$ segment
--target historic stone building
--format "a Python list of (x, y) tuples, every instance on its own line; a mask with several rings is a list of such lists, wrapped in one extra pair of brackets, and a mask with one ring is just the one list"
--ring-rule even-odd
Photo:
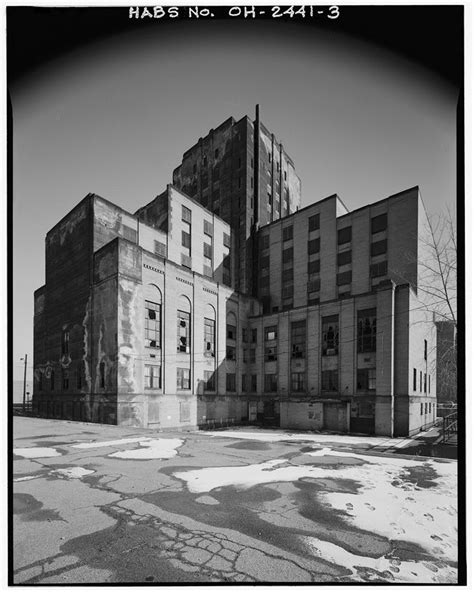
[(89, 194), (46, 235), (46, 284), (35, 292), (34, 365), (34, 406), (45, 416), (163, 429), (254, 422), (293, 428), (397, 435), (410, 435), (432, 424), (436, 413), (436, 330), (416, 290), (425, 214), (417, 187), (350, 212), (336, 194), (298, 210), (301, 186), (292, 162), (274, 136), (260, 123), (258, 112), (255, 121), (229, 119), (185, 153), (181, 166), (173, 172), (174, 184), (133, 214), (96, 195)]

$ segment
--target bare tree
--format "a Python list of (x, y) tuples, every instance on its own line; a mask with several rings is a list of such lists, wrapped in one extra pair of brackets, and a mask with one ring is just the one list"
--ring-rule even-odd
[(419, 296), (426, 308), (432, 315), (437, 328), (437, 387), (439, 400), (457, 400), (457, 240), (455, 218), (449, 209), (445, 215), (427, 216), (425, 231), (420, 238), (419, 270), (418, 285)]
[(426, 228), (420, 239), (418, 290), (423, 301), (434, 316), (434, 321), (449, 321), (457, 330), (457, 240), (455, 218), (449, 209), (445, 215), (427, 216)]

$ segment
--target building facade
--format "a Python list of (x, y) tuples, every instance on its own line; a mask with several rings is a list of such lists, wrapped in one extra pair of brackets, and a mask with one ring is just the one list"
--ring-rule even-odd
[(275, 136), (260, 122), (260, 112), (258, 104), (253, 122), (247, 115), (237, 122), (230, 117), (184, 153), (182, 163), (173, 171), (173, 184), (231, 225), (235, 232), (235, 250), (237, 254), (232, 272), (235, 278), (236, 287), (241, 293), (256, 294), (255, 251), (256, 233), (260, 227), (293, 213), (299, 208), (301, 197), (301, 182), (295, 171), (294, 163)]
[[(35, 292), (34, 367), (34, 407), (44, 416), (162, 429), (181, 429), (247, 422), (292, 428), (403, 436), (431, 426), (436, 416), (436, 328), (417, 290), (425, 214), (417, 187), (350, 212), (336, 194), (298, 210), (300, 190), (291, 160), (259, 121), (257, 112), (256, 122), (228, 120), (187, 152), (174, 177), (182, 189), (172, 186), (133, 214), (94, 194), (89, 194), (46, 235), (46, 284)], [(218, 170), (219, 198), (211, 201), (216, 166)], [(252, 144), (257, 122), (259, 150)]]

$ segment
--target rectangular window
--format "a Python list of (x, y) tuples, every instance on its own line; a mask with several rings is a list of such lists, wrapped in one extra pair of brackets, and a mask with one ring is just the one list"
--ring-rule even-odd
[(191, 337), (190, 316), (189, 313), (182, 311), (177, 311), (177, 352), (188, 353), (190, 352)]
[(387, 214), (385, 213), (380, 215), (376, 216), (371, 219), (371, 230), (372, 234), (386, 230), (387, 226)]
[(420, 415), (423, 415), (423, 403), (420, 403)]
[(215, 321), (212, 319), (204, 318), (204, 356), (215, 357)]
[(167, 254), (167, 249), (166, 244), (163, 243), (159, 241), (155, 240), (154, 243), (154, 251), (156, 255), (166, 258)]
[(253, 343), (257, 343), (257, 329), (255, 328), (254, 327), (251, 331), (251, 342)]
[(370, 368), (368, 369), (357, 369), (357, 391), (376, 390), (376, 368)]
[(310, 261), (308, 263), (308, 275), (316, 274), (320, 272), (320, 259), (316, 259), (318, 260)]
[(236, 348), (232, 346), (227, 346), (226, 349), (226, 359), (231, 361), (235, 361), (236, 359)]
[(236, 326), (229, 324), (226, 325), (227, 339), (236, 340), (237, 331)]
[(338, 231), (338, 243), (339, 245), (347, 243), (351, 241), (352, 237), (352, 227), (348, 226), (350, 227), (343, 228)]
[(181, 255), (181, 264), (182, 266), (188, 268), (186, 269), (191, 269), (192, 265), (192, 260), (190, 256), (183, 253)]
[(282, 262), (285, 263), (292, 262), (293, 260), (293, 247), (291, 247), (284, 250), (283, 249), (282, 256)]
[(258, 375), (255, 374), (251, 375), (250, 390), (252, 392), (256, 392), (257, 390), (257, 376)]
[(256, 361), (256, 349), (254, 348), (252, 348), (248, 350), (249, 352), (249, 363), (255, 363)]
[(69, 339), (70, 335), (68, 330), (64, 330), (62, 333), (61, 351), (63, 356), (67, 356), (69, 353)]
[(248, 331), (246, 327), (242, 328), (242, 341), (245, 343), (247, 343), (248, 339)]
[(417, 389), (417, 371), (414, 367), (413, 372), (413, 390), (416, 391)]
[(283, 241), (287, 241), (292, 239), (293, 237), (293, 226), (288, 226), (283, 228)]
[(157, 365), (151, 365), (145, 364), (145, 389), (161, 389), (161, 367)]
[(276, 339), (277, 337), (277, 327), (275, 326), (269, 326), (264, 329), (265, 335), (265, 341), (272, 341)]
[(419, 376), (419, 388), (421, 394), (422, 391), (422, 376), (423, 374), (421, 370), (420, 369)]
[(292, 299), (293, 297), (294, 286), (292, 285), (287, 285), (282, 288), (282, 300), (286, 301), (284, 300)]
[(277, 375), (275, 374), (265, 374), (264, 377), (264, 388), (265, 392), (276, 392), (277, 390)]
[(160, 348), (161, 346), (161, 306), (155, 302), (145, 301), (145, 347)]
[(319, 292), (320, 288), (321, 280), (319, 279), (314, 279), (316, 280), (312, 280), (308, 281), (307, 288), (308, 293), (317, 292)]
[(275, 345), (273, 346), (266, 346), (264, 349), (264, 358), (265, 362), (269, 362), (276, 361), (277, 359), (277, 346)]
[(308, 230), (309, 232), (320, 229), (320, 214), (316, 214), (311, 216), (308, 218)]
[(387, 261), (383, 261), (379, 263), (370, 264), (370, 277), (378, 277), (383, 276), (387, 274)]
[(182, 220), (190, 224), (191, 222), (191, 210), (183, 205), (182, 206)]
[(306, 353), (306, 320), (291, 323), (291, 354), (292, 358), (304, 358)]
[(262, 250), (265, 249), (269, 248), (269, 236), (268, 234), (266, 235), (262, 235), (260, 238), (260, 247)]
[(231, 244), (231, 239), (229, 234), (225, 233), (223, 233), (223, 242), (224, 246), (230, 248)]
[(204, 242), (203, 245), (203, 251), (204, 257), (211, 259), (212, 259), (212, 244), (211, 244)]
[(425, 372), (424, 377), (424, 393), (428, 392), (427, 391), (427, 376)]
[(215, 391), (215, 372), (213, 371), (204, 371), (204, 390), (207, 391)]
[(183, 230), (182, 233), (182, 246), (189, 250), (191, 249), (191, 234)]
[(260, 265), (262, 269), (268, 270), (270, 261), (270, 259), (269, 255), (265, 255), (260, 257)]
[(212, 223), (206, 220), (204, 220), (204, 233), (209, 236), (212, 237), (213, 235), (213, 227)]
[(177, 368), (177, 389), (182, 390), (190, 390), (190, 368)]
[(305, 375), (302, 371), (297, 373), (291, 373), (291, 388), (292, 392), (301, 392), (305, 390)]
[(351, 249), (347, 251), (341, 252), (337, 254), (337, 262), (338, 266), (346, 265), (347, 264), (351, 263), (352, 258), (352, 254)]
[(330, 392), (338, 391), (338, 370), (323, 370), (321, 373), (321, 389), (324, 391), (332, 391)]
[(241, 388), (242, 392), (248, 392), (248, 377), (246, 374), (242, 374), (241, 377)]
[(377, 331), (376, 326), (376, 309), (367, 309), (369, 310), (358, 311), (357, 340), (358, 338), (358, 353), (372, 352), (376, 352), (376, 335)]
[(338, 353), (339, 336), (338, 315), (331, 316), (322, 318), (322, 355), (337, 355)]
[(352, 272), (350, 269), (349, 271), (338, 273), (336, 276), (336, 282), (337, 286), (344, 285), (351, 283), (352, 279)]
[(236, 375), (233, 373), (227, 373), (226, 376), (226, 390), (231, 392), (235, 392), (236, 390)]
[(288, 282), (292, 283), (293, 281), (294, 274), (293, 272), (293, 268), (288, 268), (290, 269), (284, 269), (282, 272), (282, 282), (284, 283), (288, 283)]
[(424, 359), (426, 362), (427, 358), (427, 340), (424, 340)]
[(62, 389), (64, 390), (68, 390), (69, 388), (69, 372), (67, 369), (63, 369), (62, 372)]
[(317, 253), (320, 251), (320, 238), (317, 238), (312, 240), (308, 241), (308, 253), (309, 255)]
[(376, 256), (384, 254), (387, 252), (387, 240), (386, 239), (372, 243), (371, 244), (371, 256)]
[(99, 366), (100, 384), (100, 388), (105, 388), (105, 363), (103, 362), (101, 362)]

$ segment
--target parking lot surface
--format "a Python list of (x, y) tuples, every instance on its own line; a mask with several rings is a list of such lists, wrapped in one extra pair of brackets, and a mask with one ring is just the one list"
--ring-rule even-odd
[(289, 432), (246, 427), (227, 431), (161, 433), (140, 429), (16, 416), (14, 422), (13, 529), (14, 584), (147, 583), (328, 582), (457, 583), (457, 464), (455, 460), (395, 454), (403, 441), (384, 438)]

